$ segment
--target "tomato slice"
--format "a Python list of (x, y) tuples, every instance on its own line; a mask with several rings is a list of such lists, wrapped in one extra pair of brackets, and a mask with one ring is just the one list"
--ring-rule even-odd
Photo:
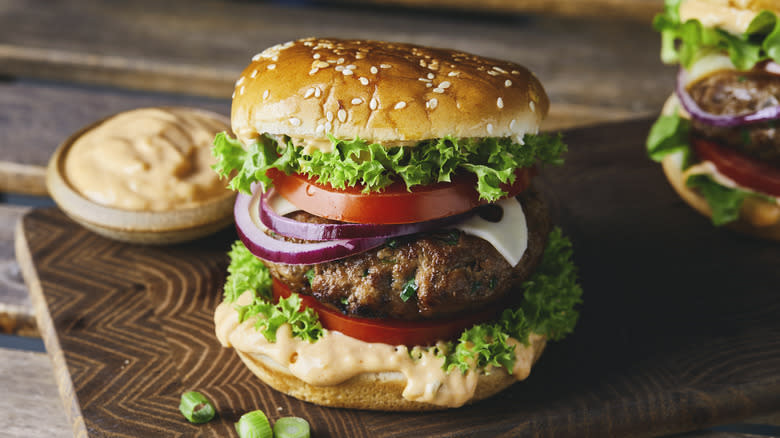
[[(267, 174), (272, 180), (277, 191), (293, 204), (305, 211), (318, 216), (346, 222), (382, 224), (397, 224), (412, 223), (450, 216), (468, 211), (487, 202), (480, 199), (476, 188), (476, 177), (472, 174), (460, 174), (453, 177), (451, 182), (444, 182), (423, 186), (415, 186), (409, 192), (403, 182), (397, 182), (387, 187), (382, 192), (362, 193), (362, 187), (352, 187), (345, 189), (337, 189), (327, 184), (320, 184), (303, 175), (295, 174), (287, 175), (276, 169), (270, 169)], [(505, 185), (501, 188), (508, 192), (508, 196), (515, 196), (527, 188), (535, 172), (533, 168), (517, 169), (515, 182), (511, 185)]]
[[(478, 323), (492, 319), (496, 316), (501, 309), (501, 305), (476, 312), (473, 312), (461, 317), (422, 321), (409, 321), (393, 319), (378, 319), (355, 317), (348, 316), (308, 295), (299, 294), (302, 301), (301, 308), (312, 308), (318, 313), (319, 319), (323, 327), (369, 343), (383, 343), (393, 345), (419, 346), (432, 345), (441, 340), (445, 341), (455, 339), (466, 329)], [(290, 289), (277, 279), (273, 279), (273, 285), (272, 289), (275, 300), (289, 297), (291, 293)]]
[(780, 198), (780, 169), (742, 154), (732, 149), (720, 145), (714, 142), (698, 138), (692, 138), (692, 144), (697, 154), (702, 160), (711, 161), (719, 172), (741, 185), (755, 191)]

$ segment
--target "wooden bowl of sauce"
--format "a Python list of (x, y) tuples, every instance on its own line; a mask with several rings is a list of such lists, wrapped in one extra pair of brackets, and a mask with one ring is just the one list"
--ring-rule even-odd
[(216, 232), (233, 222), (232, 213), (235, 195), (210, 167), (216, 162), (211, 154), (211, 143), (216, 133), (230, 129), (229, 118), (212, 112), (187, 107), (157, 107), (132, 110), (111, 116), (87, 126), (72, 135), (61, 144), (50, 160), (47, 170), (47, 189), (60, 208), (70, 217), (92, 231), (112, 239), (143, 244), (171, 244), (195, 239)]

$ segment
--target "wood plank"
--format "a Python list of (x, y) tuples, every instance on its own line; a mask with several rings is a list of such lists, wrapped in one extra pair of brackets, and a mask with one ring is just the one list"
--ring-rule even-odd
[[(582, 17), (608, 17), (616, 19), (648, 20), (663, 8), (663, 0), (525, 0), (521, 1), (511, 0), (487, 0), (476, 2), (469, 0), (354, 0), (343, 0), (339, 3), (355, 5), (359, 4), (373, 4), (387, 6), (401, 6), (410, 8), (425, 9), (433, 8), (447, 11), (456, 10), (465, 12), (490, 13), (513, 13), (517, 14), (534, 13), (555, 14)], [(314, 1), (326, 5), (334, 3), (331, 1)]]
[(65, 415), (55, 382), (51, 362), (47, 354), (0, 348), (0, 386), (3, 390), (3, 395), (0, 399), (0, 428), (5, 438), (18, 438), (41, 437), (64, 438), (73, 436)]
[(14, 245), (14, 233), (17, 222), (30, 208), (0, 205), (0, 333), (30, 336), (39, 336), (31, 303), (17, 263), (15, 258)]
[[(617, 108), (633, 112), (658, 109), (673, 87), (674, 69), (662, 65), (658, 59), (661, 38), (652, 28), (649, 17), (640, 22), (605, 19), (604, 15), (617, 8), (618, 0), (605, 0), (612, 6), (595, 9), (602, 19), (537, 15), (500, 15), (448, 14), (423, 10), (362, 7), (331, 7), (260, 2), (224, 2), (216, 0), (193, 0), (184, 4), (146, 0), (118, 4), (108, 0), (81, 0), (78, 7), (40, 0), (27, 2), (6, 2), (0, 10), (0, 73), (12, 76), (41, 78), (113, 85), (132, 88), (172, 91), (228, 98), (234, 82), (253, 54), (272, 44), (308, 36), (357, 37), (448, 47), (525, 64), (539, 76), (555, 103)], [(572, 10), (583, 8), (571, 3)]]
[[(650, 121), (645, 120), (567, 132), (571, 152), (564, 168), (546, 168), (536, 184), (548, 200), (555, 219), (572, 239), (585, 293), (582, 317), (575, 333), (563, 342), (550, 345), (530, 378), (490, 400), (453, 411), (423, 414), (395, 414), (319, 408), (276, 393), (251, 377), (231, 351), (220, 348), (213, 335), (212, 312), (218, 300), (226, 262), (224, 253), (235, 236), (228, 232), (193, 243), (170, 247), (140, 247), (106, 240), (81, 229), (56, 209), (36, 210), (24, 217), (17, 240), (17, 253), (33, 297), (41, 329), (74, 429), (85, 434), (121, 433), (137, 436), (182, 433), (227, 434), (240, 414), (251, 409), (263, 408), (273, 420), (283, 415), (302, 415), (312, 423), (316, 436), (400, 436), (412, 431), (423, 436), (651, 436), (681, 432), (772, 413), (780, 404), (780, 333), (778, 285), (780, 256), (774, 244), (750, 239), (714, 227), (684, 204), (668, 186), (659, 167), (647, 159), (641, 146)], [(196, 429), (182, 420), (176, 411), (177, 398), (184, 389), (200, 389), (215, 401), (222, 415), (214, 422)]]

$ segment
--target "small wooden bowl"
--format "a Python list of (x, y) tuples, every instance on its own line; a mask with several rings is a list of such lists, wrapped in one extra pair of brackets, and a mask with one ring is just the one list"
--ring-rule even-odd
[[(60, 208), (72, 219), (91, 231), (112, 239), (133, 243), (158, 245), (178, 243), (196, 239), (216, 232), (232, 223), (235, 194), (227, 189), (224, 195), (191, 206), (164, 211), (140, 211), (119, 209), (99, 204), (85, 197), (73, 188), (68, 181), (64, 171), (65, 159), (70, 148), (79, 137), (114, 116), (110, 116), (84, 127), (70, 136), (60, 145), (51, 158), (47, 167), (46, 182), (48, 192)], [(208, 116), (225, 120), (229, 127), (228, 118), (205, 110), (192, 109)]]

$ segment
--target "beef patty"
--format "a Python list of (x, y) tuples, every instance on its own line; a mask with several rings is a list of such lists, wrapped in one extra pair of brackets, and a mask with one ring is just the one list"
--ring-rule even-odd
[[(688, 91), (691, 96), (704, 111), (718, 115), (737, 115), (751, 113), (767, 107), (780, 105), (780, 77), (759, 69), (743, 72), (728, 70), (716, 72), (690, 85)], [(761, 123), (729, 128), (711, 126), (693, 120), (692, 125), (694, 133), (738, 150), (756, 159), (776, 165), (780, 165), (780, 135), (777, 131), (775, 122)]]
[[(320, 302), (330, 304), (351, 316), (416, 320), (440, 317), (475, 310), (514, 294), (521, 298), (518, 287), (532, 273), (542, 256), (550, 228), (550, 222), (547, 207), (535, 191), (527, 191), (517, 197), (523, 206), (528, 227), (528, 248), (516, 266), (512, 267), (492, 245), (483, 239), (454, 230), (423, 233), (389, 240), (387, 244), (369, 251), (343, 259), (316, 265), (290, 265), (265, 262), (273, 276), (289, 286), (292, 291), (315, 296)], [(298, 211), (290, 216), (300, 221), (319, 222), (323, 219)], [(404, 291), (409, 292), (416, 287), (416, 291), (405, 301), (401, 298)]]

